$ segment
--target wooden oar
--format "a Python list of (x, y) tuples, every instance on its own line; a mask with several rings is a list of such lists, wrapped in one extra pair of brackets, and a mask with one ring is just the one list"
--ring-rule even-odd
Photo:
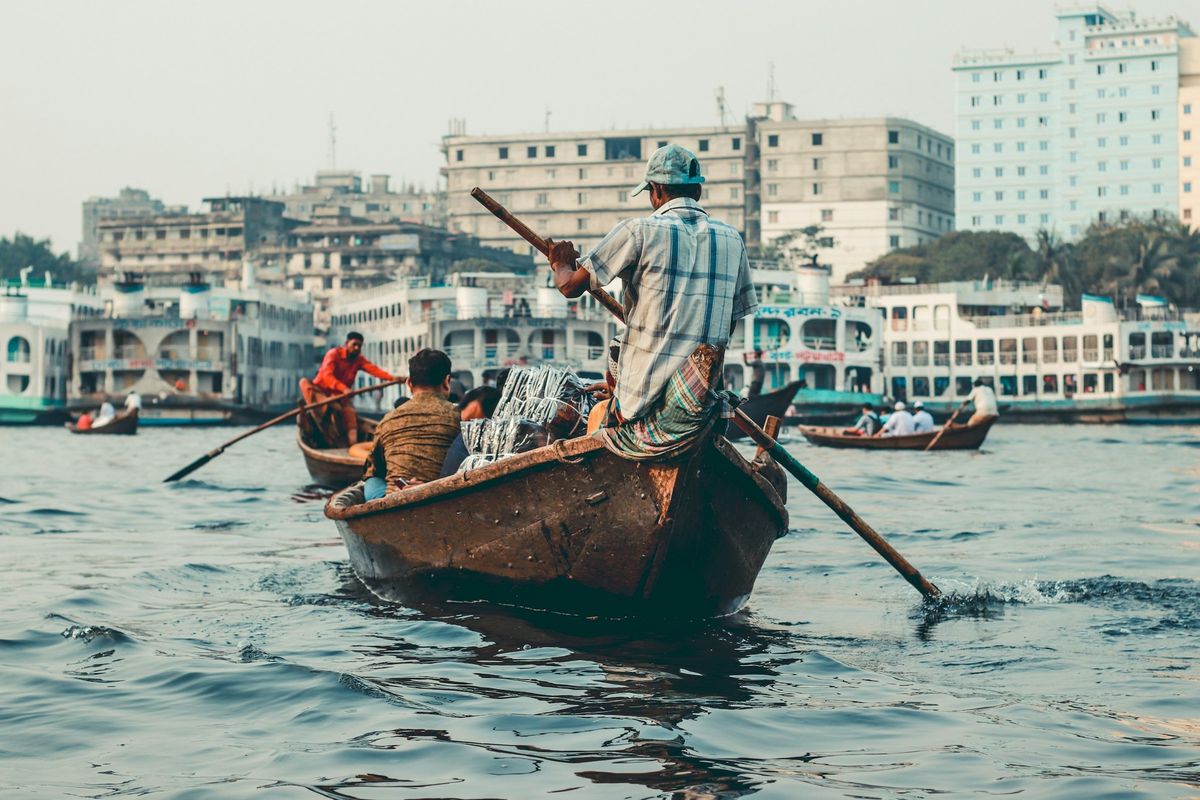
[(162, 482), (172, 482), (177, 481), (193, 472), (221, 454), (230, 446), (259, 432), (308, 410), (314, 409), (359, 394), (384, 388), (404, 382), (405, 378), (398, 378), (394, 380), (365, 387), (348, 392), (311, 404), (299, 407), (272, 419), (247, 432), (232, 439), (200, 457), (166, 478)]
[[(928, 599), (940, 597), (940, 590), (921, 575), (919, 571), (891, 546), (849, 506), (790, 454), (773, 438), (769, 436), (740, 409), (735, 407), (734, 422), (831, 509), (871, 546), (909, 582)], [(548, 250), (546, 243), (482, 190), (477, 187), (470, 192), (474, 198), (486, 207), (498, 218), (545, 255)], [(624, 323), (623, 310), (613, 297), (602, 289), (590, 290), (593, 296)]]
[(933, 449), (943, 435), (950, 427), (959, 414), (967, 405), (969, 401), (964, 401), (952, 414), (945, 424), (941, 428), (936, 435), (925, 448), (923, 452), (927, 452)]

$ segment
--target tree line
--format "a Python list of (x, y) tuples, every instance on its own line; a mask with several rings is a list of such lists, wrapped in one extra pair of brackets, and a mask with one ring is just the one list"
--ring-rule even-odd
[(1094, 222), (1077, 242), (1068, 242), (1045, 230), (1038, 231), (1033, 247), (1017, 234), (992, 231), (962, 231), (949, 233), (922, 245), (897, 249), (880, 257), (849, 277), (897, 282), (906, 277), (924, 283), (981, 279), (987, 277), (1062, 285), (1067, 308), (1079, 308), (1081, 293), (1093, 293), (1112, 297), (1119, 307), (1133, 306), (1139, 293), (1161, 296), (1181, 308), (1200, 308), (1200, 232), (1175, 219), (1133, 219), (1111, 223)]
[(17, 232), (11, 239), (0, 236), (0, 284), (19, 281), (21, 271), (31, 266), (30, 282), (39, 284), (44, 280), (46, 272), (50, 272), (54, 283), (85, 282), (94, 282), (94, 275), (85, 272), (68, 253), (54, 254), (50, 239), (39, 239)]

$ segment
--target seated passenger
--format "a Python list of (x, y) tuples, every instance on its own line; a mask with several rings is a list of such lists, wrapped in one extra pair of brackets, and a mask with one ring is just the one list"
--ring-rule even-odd
[[(457, 406), (462, 422), (474, 419), (491, 418), (501, 397), (502, 389), (484, 385), (467, 391)], [(457, 472), (463, 461), (470, 455), (460, 432), (451, 444), (442, 465), (439, 477), (445, 477)], [(502, 378), (497, 383), (503, 385)], [(507, 369), (503, 373), (507, 376)]]
[(451, 361), (443, 351), (423, 349), (409, 360), (409, 376), (406, 382), (412, 398), (387, 414), (375, 429), (375, 445), (364, 476), (366, 480), (365, 495), (367, 500), (377, 499), (407, 486), (436, 479), (449, 448), (460, 429), (460, 411), (446, 399), (450, 390)]
[(853, 435), (873, 436), (879, 429), (882, 424), (880, 418), (875, 412), (871, 403), (864, 403), (862, 407), (862, 412), (860, 417), (853, 426), (845, 430), (845, 433)]
[(924, 408), (923, 402), (918, 400), (914, 404), (915, 413), (913, 415), (913, 419), (914, 433), (926, 433), (931, 432), (935, 429), (933, 418)]
[(106, 400), (102, 405), (96, 417), (93, 422), (93, 427), (102, 427), (112, 422), (116, 415), (115, 409), (112, 403)]
[(90, 430), (93, 425), (93, 417), (85, 410), (76, 421), (75, 425), (77, 430)]
[(904, 401), (897, 401), (894, 407), (894, 411), (888, 418), (879, 435), (888, 436), (898, 436), (911, 435), (914, 431), (913, 415), (907, 411)]

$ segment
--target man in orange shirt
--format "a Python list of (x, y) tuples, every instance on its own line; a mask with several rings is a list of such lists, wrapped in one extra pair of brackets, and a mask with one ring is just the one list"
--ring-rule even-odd
[[(307, 405), (352, 390), (358, 371), (363, 370), (382, 380), (396, 380), (394, 376), (378, 367), (361, 355), (364, 338), (360, 333), (350, 331), (343, 346), (331, 348), (325, 355), (316, 377), (312, 380), (304, 379), (300, 380), (300, 389)], [(350, 398), (346, 398), (332, 405), (339, 409), (351, 446), (357, 442), (357, 416)]]

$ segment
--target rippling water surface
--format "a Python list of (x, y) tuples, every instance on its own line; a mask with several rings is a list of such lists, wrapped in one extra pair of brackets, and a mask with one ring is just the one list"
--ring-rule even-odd
[(485, 606), (396, 607), (375, 602), (357, 583), (287, 430), (271, 430), (239, 445), (182, 483), (164, 486), (160, 478), (232, 435), (229, 431), (144, 430), (135, 437), (73, 437), (54, 429), (0, 429), (0, 795), (7, 797), (518, 798), (556, 794), (579, 798), (1027, 796), (1031, 797), (1198, 797), (1200, 782), (1200, 434), (1187, 428), (1030, 427), (1000, 424), (981, 453), (899, 454), (820, 450), (792, 441), (796, 453), (951, 596), (937, 607), (923, 607), (917, 594), (797, 484), (791, 483), (792, 532), (775, 545), (748, 610), (732, 620), (690, 627), (591, 623)]

